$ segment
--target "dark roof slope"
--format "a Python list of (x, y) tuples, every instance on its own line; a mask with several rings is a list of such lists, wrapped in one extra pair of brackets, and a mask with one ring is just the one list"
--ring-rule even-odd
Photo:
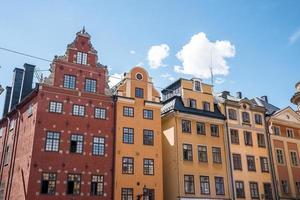
[(262, 106), (266, 108), (266, 113), (267, 115), (271, 115), (275, 113), (277, 111), (281, 109), (277, 107), (272, 104), (271, 104), (263, 99), (259, 97), (256, 97), (253, 99), (250, 100), (259, 106)]

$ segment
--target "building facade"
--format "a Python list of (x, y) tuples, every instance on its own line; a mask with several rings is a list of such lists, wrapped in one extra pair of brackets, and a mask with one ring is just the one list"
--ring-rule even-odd
[(228, 143), (230, 155), (230, 165), (232, 177), (231, 181), (233, 184), (235, 199), (274, 199), (274, 191), (272, 181), (272, 174), (270, 168), (269, 151), (267, 141), (265, 118), (265, 108), (246, 98), (242, 98), (242, 93), (238, 91), (237, 96), (232, 96), (229, 92), (225, 91), (218, 95), (218, 97), (222, 102), (224, 106), (224, 112), (227, 118), (227, 125)]
[(212, 92), (212, 86), (204, 83), (199, 79), (185, 80), (187, 79), (180, 79), (161, 91), (163, 95), (162, 122), (163, 144), (164, 194), (164, 199), (173, 200), (179, 199), (183, 200), (192, 199), (231, 199), (228, 165), (225, 128), (225, 117), (221, 112), (218, 106), (215, 102)]
[(160, 110), (161, 108), (159, 92), (155, 89), (147, 71), (140, 67), (134, 67), (129, 73), (125, 73), (124, 79), (113, 88), (115, 94), (116, 110), (115, 152), (115, 167), (114, 172), (115, 176), (114, 183), (114, 192), (116, 200), (131, 200), (135, 199), (154, 200), (163, 200), (163, 177), (162, 160), (161, 123)]
[(97, 62), (97, 52), (93, 47), (90, 40), (90, 36), (84, 29), (77, 33), (74, 41), (68, 45), (65, 55), (55, 57), (51, 66), (51, 74), (22, 100), (6, 114), (0, 123), (2, 133), (1, 142), (2, 146), (1, 167), (0, 175), (1, 181), (1, 191), (2, 199), (9, 200), (25, 200), (54, 199), (59, 200), (74, 199), (112, 199), (113, 177), (113, 144), (114, 122), (114, 104), (112, 96), (108, 91), (107, 76), (107, 68)]

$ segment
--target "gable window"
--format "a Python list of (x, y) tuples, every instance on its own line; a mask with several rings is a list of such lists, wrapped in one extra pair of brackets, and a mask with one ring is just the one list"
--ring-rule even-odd
[(210, 194), (210, 190), (209, 177), (207, 176), (200, 176), (200, 186), (201, 194), (207, 195)]
[(234, 170), (242, 170), (242, 166), (241, 155), (239, 154), (232, 154), (233, 160), (233, 164)]
[(131, 157), (123, 157), (122, 160), (122, 173), (125, 174), (133, 174), (134, 172), (134, 159)]
[(280, 128), (277, 126), (273, 126), (272, 129), (273, 127), (273, 131), (275, 135), (280, 135)]
[(123, 128), (123, 143), (132, 144), (134, 143), (134, 129), (132, 128), (125, 128), (127, 127)]
[(79, 52), (77, 52), (76, 63), (79, 64), (86, 65), (87, 63), (87, 53)]
[(144, 89), (142, 88), (137, 88), (139, 87), (135, 88), (135, 97), (140, 98), (144, 98)]
[(153, 130), (149, 130), (145, 129), (143, 131), (143, 144), (145, 145), (149, 145), (153, 146), (154, 142), (154, 135)]
[(72, 195), (80, 195), (81, 178), (81, 175), (79, 174), (68, 174), (67, 181), (67, 194)]
[(251, 198), (254, 199), (259, 199), (259, 191), (257, 182), (251, 182), (249, 183)]
[(235, 181), (236, 193), (236, 197), (239, 198), (245, 198), (244, 183), (243, 181)]
[(245, 145), (250, 146), (254, 145), (253, 144), (252, 137), (252, 133), (248, 131), (244, 131), (244, 139)]
[(201, 91), (201, 82), (199, 81), (194, 81), (194, 90), (197, 91)]
[(144, 162), (144, 168), (143, 172), (144, 170), (144, 175), (154, 175), (154, 160), (152, 159), (145, 159), (143, 160)]
[(191, 133), (191, 121), (187, 120), (182, 120), (182, 132)]
[(258, 146), (261, 147), (266, 147), (264, 134), (257, 133)]
[(250, 116), (248, 112), (242, 112), (242, 119), (243, 123), (250, 123)]
[(152, 121), (153, 117), (153, 110), (144, 109), (143, 112), (144, 119), (151, 119)]
[(75, 89), (76, 83), (76, 77), (72, 75), (64, 75), (64, 82), (63, 87), (66, 88), (71, 89)]
[(278, 164), (284, 164), (284, 154), (282, 149), (276, 149), (276, 153), (277, 161)]
[(248, 171), (256, 171), (255, 161), (255, 157), (253, 156), (247, 156), (247, 159)]
[(93, 137), (93, 141), (92, 154), (94, 155), (98, 155), (103, 156), (105, 153), (105, 138), (103, 137)]
[(210, 103), (208, 102), (203, 102), (203, 110), (208, 111), (210, 111)]
[(288, 182), (287, 180), (282, 180), (281, 183), (283, 193), (288, 194), (289, 193), (289, 189)]
[(85, 90), (86, 92), (90, 92), (95, 93), (96, 91), (96, 86), (97, 88), (96, 84), (97, 86), (97, 81), (93, 79), (90, 79), (86, 78), (85, 81)]
[(84, 117), (85, 115), (85, 106), (79, 105), (73, 105), (72, 114), (75, 116), (79, 116)]
[(194, 184), (194, 176), (192, 175), (184, 175), (184, 185), (185, 193), (188, 194), (193, 194), (195, 193)]
[(197, 104), (196, 105), (196, 100), (194, 99), (189, 99), (189, 107), (194, 108), (196, 108)]
[(121, 191), (121, 197), (122, 195), (121, 199), (124, 200), (134, 200), (133, 192), (133, 188), (122, 188)]
[(101, 196), (103, 195), (104, 187), (104, 176), (102, 175), (92, 175), (91, 186), (91, 196)]
[(267, 157), (260, 157), (261, 171), (264, 172), (269, 172), (268, 160)]
[(211, 136), (219, 137), (219, 126), (214, 124), (211, 124), (210, 126), (211, 132)]
[(207, 149), (207, 147), (206, 146), (198, 145), (198, 160), (201, 162), (208, 162)]
[(123, 116), (130, 117), (134, 117), (134, 108), (132, 107), (128, 107), (124, 106), (123, 109)]
[(233, 120), (237, 120), (237, 115), (236, 110), (232, 109), (228, 109), (228, 113), (229, 119)]
[(296, 151), (290, 151), (290, 154), (293, 167), (294, 166), (298, 166), (299, 164), (297, 153)]
[(197, 134), (203, 135), (207, 134), (205, 132), (205, 123), (201, 122), (197, 122), (196, 124)]
[(234, 129), (230, 129), (231, 141), (232, 144), (239, 144), (239, 135), (238, 130)]
[(219, 195), (223, 195), (225, 194), (224, 185), (224, 181), (223, 177), (215, 177), (215, 184), (216, 194)]
[(49, 106), (49, 112), (56, 113), (62, 113), (62, 109), (63, 105), (61, 102), (50, 101)]
[(259, 114), (255, 114), (255, 123), (261, 125), (262, 125), (262, 116)]
[(56, 153), (59, 149), (60, 139), (60, 133), (58, 132), (54, 132), (48, 131), (46, 137), (46, 145), (45, 150), (48, 151), (56, 151)]
[(222, 163), (221, 150), (221, 148), (217, 147), (212, 147), (213, 162), (216, 163)]
[(56, 173), (42, 173), (41, 188), (41, 194), (55, 195), (53, 194), (55, 194), (56, 178)]
[(183, 160), (190, 161), (194, 160), (193, 159), (192, 145), (190, 144), (183, 144)]
[(293, 129), (288, 129), (290, 128), (286, 129), (286, 133), (287, 137), (292, 138), (294, 138), (294, 133)]
[(82, 153), (83, 151), (83, 135), (76, 134), (72, 134), (71, 136), (70, 147), (70, 152), (73, 153)]
[(104, 108), (95, 108), (94, 113), (94, 117), (97, 119), (106, 119), (106, 114), (107, 110)]

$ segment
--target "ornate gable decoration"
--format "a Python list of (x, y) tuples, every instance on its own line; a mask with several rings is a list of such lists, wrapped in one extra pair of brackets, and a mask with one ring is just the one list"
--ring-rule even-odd
[(280, 110), (275, 113), (274, 113), (273, 117), (277, 119), (279, 119), (285, 121), (296, 123), (300, 124), (300, 115), (295, 112), (291, 107), (287, 107), (287, 108)]

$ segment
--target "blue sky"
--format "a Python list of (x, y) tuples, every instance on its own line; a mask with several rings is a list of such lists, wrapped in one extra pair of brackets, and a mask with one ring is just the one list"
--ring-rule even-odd
[[(212, 55), (212, 63), (219, 75), (215, 75), (215, 92), (226, 90), (233, 92), (242, 91), (244, 96), (251, 97), (255, 96), (268, 95), (271, 102), (280, 107), (291, 105), (290, 98), (294, 92), (294, 86), (300, 79), (300, 1), (293, 0), (283, 1), (221, 1), (217, 0), (205, 1), (140, 1), (136, 0), (120, 1), (85, 1), (81, 0), (75, 1), (51, 0), (47, 1), (2, 1), (0, 16), (0, 46), (11, 49), (16, 50), (51, 60), (54, 56), (64, 54), (67, 44), (73, 41), (76, 32), (85, 25), (86, 29), (92, 36), (92, 42), (99, 54), (99, 62), (110, 67), (110, 74), (119, 75), (138, 64), (148, 69), (156, 85), (160, 89), (180, 77), (191, 78), (191, 74), (202, 75), (208, 62), (208, 55)], [(4, 86), (11, 84), (13, 67), (21, 67), (25, 62), (37, 65), (41, 69), (49, 69), (49, 63), (10, 53), (0, 50), (0, 83)], [(147, 60), (150, 48), (155, 46), (152, 56), (152, 64)], [(4, 93), (0, 97), (0, 109), (2, 112)], [(209, 84), (211, 79), (202, 79)], [(174, 66), (181, 70), (174, 71)]]

